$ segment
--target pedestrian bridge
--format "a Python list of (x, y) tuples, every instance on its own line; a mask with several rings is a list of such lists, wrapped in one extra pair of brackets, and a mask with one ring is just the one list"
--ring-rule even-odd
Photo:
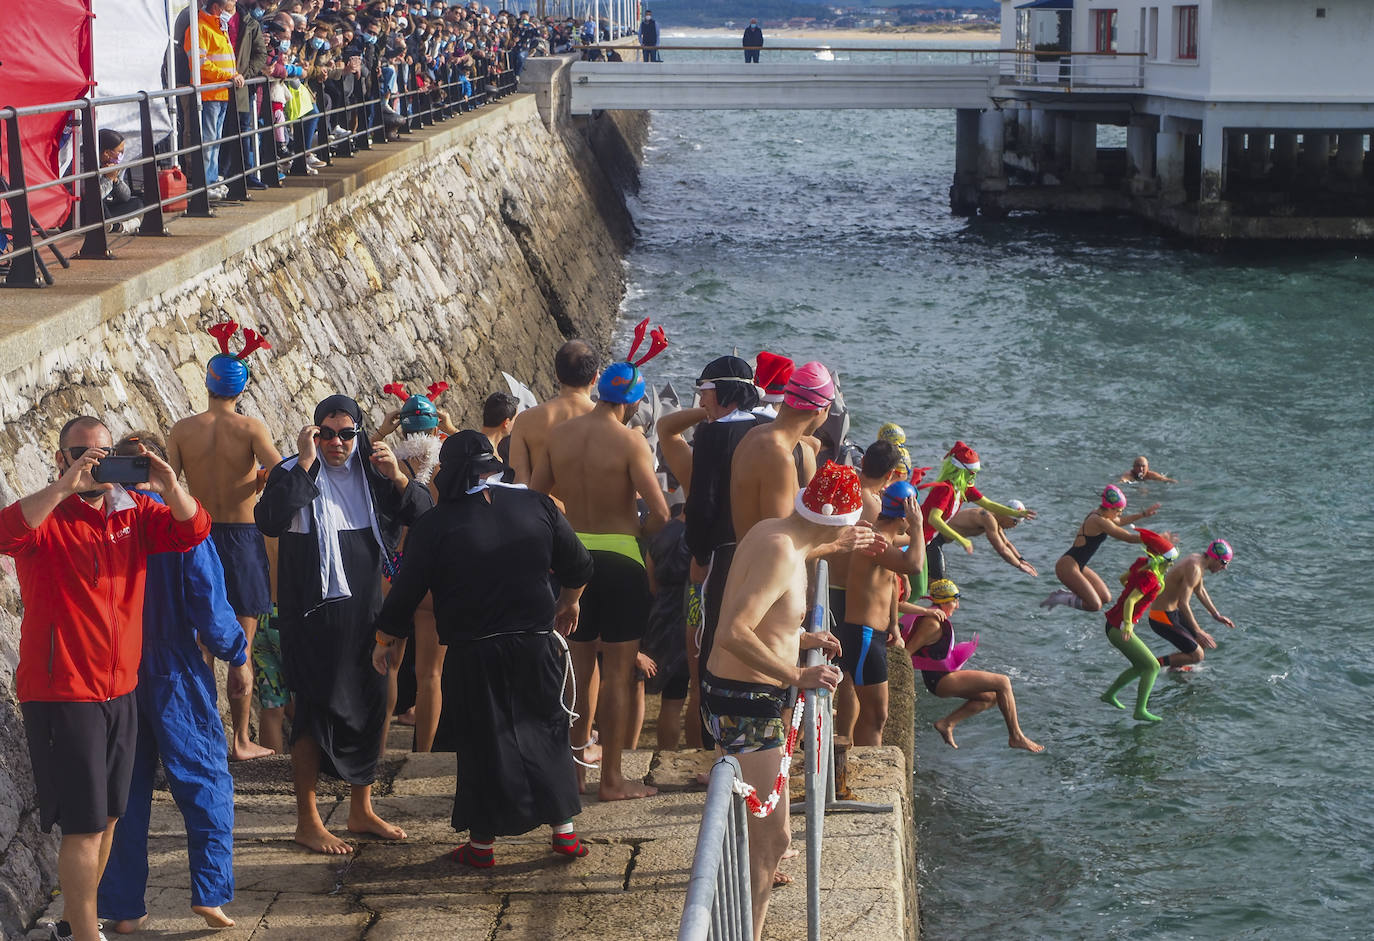
[(578, 61), (571, 66), (571, 112), (578, 115), (603, 110), (904, 109), (984, 109), (992, 107), (991, 92), (998, 80), (997, 62), (962, 64), (911, 64), (875, 62), (748, 63), (711, 61), (670, 63)]

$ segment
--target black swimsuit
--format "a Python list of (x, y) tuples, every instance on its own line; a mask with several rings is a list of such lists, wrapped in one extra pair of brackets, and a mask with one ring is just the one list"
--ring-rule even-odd
[(1086, 567), (1088, 563), (1106, 538), (1107, 534), (1103, 533), (1090, 537), (1083, 534), (1083, 526), (1080, 524), (1080, 529), (1075, 538), (1075, 542), (1078, 535), (1082, 535), (1085, 541), (1083, 546), (1072, 546), (1064, 555), (1074, 560), (1081, 570)]

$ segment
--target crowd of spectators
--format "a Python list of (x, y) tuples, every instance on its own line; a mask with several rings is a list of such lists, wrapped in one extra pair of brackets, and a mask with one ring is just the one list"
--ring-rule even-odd
[[(227, 195), (221, 181), (246, 170), (248, 188), (259, 189), (274, 183), (265, 173), (284, 174), (293, 163), (297, 172), (315, 174), (327, 154), (348, 155), (413, 129), (433, 114), (467, 111), (512, 88), (528, 57), (569, 51), (579, 28), (572, 18), (557, 23), (551, 16), (537, 22), (528, 11), (494, 10), (473, 0), (465, 5), (438, 0), (247, 0), (202, 0), (198, 49), (193, 50), (187, 10), (173, 29), (179, 44), (177, 84), (190, 85), (191, 56), (199, 53), (201, 83), (235, 82), (236, 88), (219, 93), (235, 103), (239, 130), (245, 134), (241, 156), (219, 153), (225, 146), (213, 142), (234, 132), (232, 119), (219, 118), (207, 92), (199, 121), (205, 146), (206, 181), (214, 199)], [(221, 41), (227, 54), (216, 54)]]

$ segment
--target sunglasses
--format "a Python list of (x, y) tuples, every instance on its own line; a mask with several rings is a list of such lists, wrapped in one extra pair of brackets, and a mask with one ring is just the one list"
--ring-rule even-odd
[[(64, 449), (68, 454), (70, 459), (73, 461), (79, 460), (88, 450), (91, 450), (91, 446), (73, 446), (68, 448)], [(96, 450), (107, 450), (96, 445)]]
[(351, 441), (360, 434), (360, 429), (355, 427), (338, 430), (328, 427), (321, 427), (316, 437), (324, 441), (332, 441), (337, 437), (343, 441)]

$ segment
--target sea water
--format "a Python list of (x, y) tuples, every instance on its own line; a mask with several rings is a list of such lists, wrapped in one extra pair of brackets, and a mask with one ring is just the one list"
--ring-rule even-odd
[[(1123, 218), (1017, 216), (1001, 222), (951, 217), (946, 198), (953, 172), (954, 113), (937, 111), (655, 112), (635, 216), (640, 238), (627, 263), (630, 286), (617, 343), (642, 316), (665, 325), (672, 347), (649, 367), (652, 381), (685, 390), (710, 358), (736, 350), (750, 360), (761, 349), (824, 362), (839, 374), (861, 445), (887, 420), (902, 424), (915, 462), (933, 466), (956, 439), (974, 445), (983, 460), (978, 485), (993, 500), (1021, 499), (1040, 515), (1009, 534), (1040, 577), (1013, 571), (980, 538), (973, 557), (947, 547), (950, 573), (963, 591), (958, 634), (983, 638), (971, 666), (1012, 676), (1023, 729), (1047, 748), (1040, 756), (1010, 750), (996, 709), (965, 721), (951, 750), (929, 726), (956, 704), (921, 693), (916, 710), (916, 807), (923, 932), (925, 938), (1368, 938), (1374, 936), (1374, 758), (1369, 718), (1374, 687), (1374, 380), (1374, 259), (1356, 248), (1288, 246), (1205, 255)], [(1127, 662), (1106, 643), (1102, 615), (1037, 605), (1057, 584), (1052, 568), (1104, 487), (1140, 453), (1179, 483), (1126, 485), (1131, 511), (1162, 502), (1151, 527), (1178, 533), (1185, 553), (1223, 536), (1235, 546), (1235, 563), (1205, 584), (1233, 631), (1193, 608), (1219, 645), (1192, 674), (1161, 674), (1150, 706), (1165, 721), (1142, 725), (1097, 698)], [(1138, 552), (1110, 539), (1091, 563), (1112, 588)], [(1144, 627), (1140, 635), (1160, 654), (1172, 649)]]

